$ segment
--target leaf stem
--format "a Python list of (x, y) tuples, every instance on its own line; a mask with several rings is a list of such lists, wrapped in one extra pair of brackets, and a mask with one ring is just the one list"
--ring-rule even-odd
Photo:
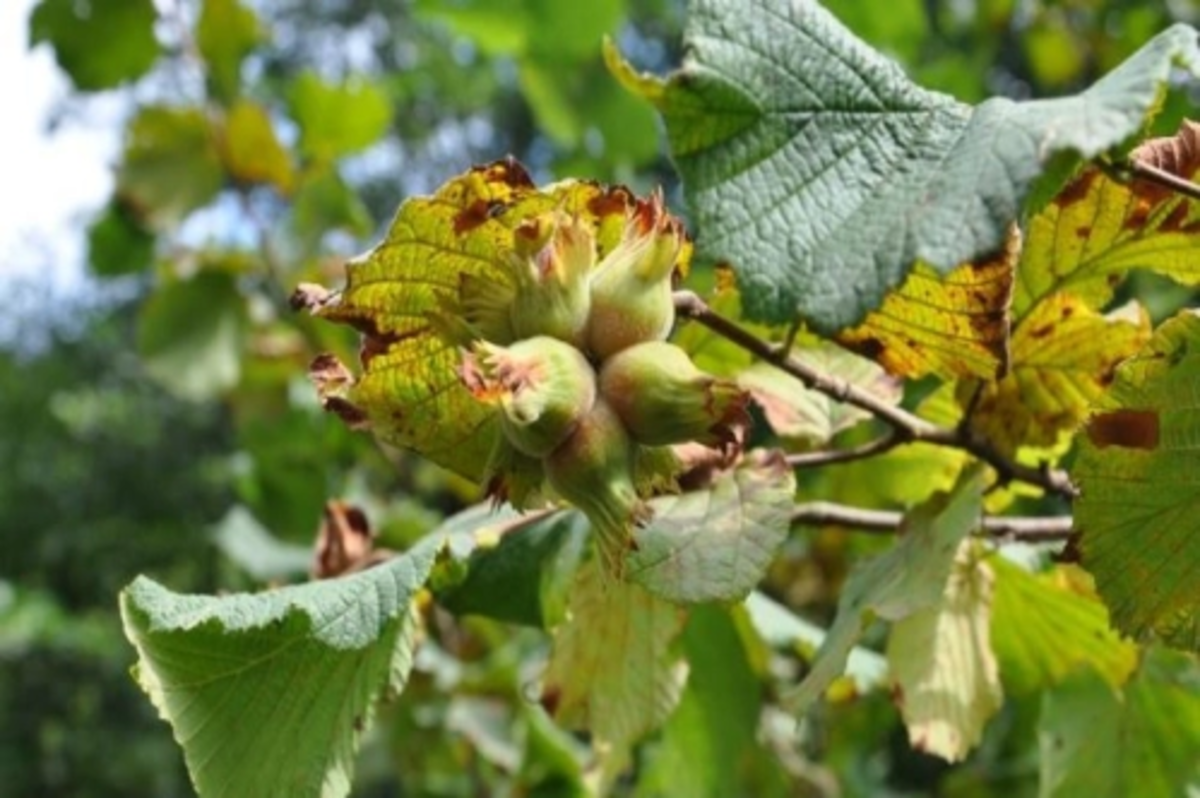
[(1181, 176), (1136, 159), (1131, 159), (1117, 163), (1100, 162), (1100, 167), (1105, 173), (1121, 182), (1127, 182), (1133, 178), (1153, 183), (1190, 198), (1200, 200), (1200, 185)]
[(921, 442), (963, 450), (994, 468), (1001, 483), (1015, 480), (1038, 486), (1050, 493), (1070, 499), (1078, 495), (1078, 490), (1064, 471), (1047, 467), (1033, 467), (1015, 461), (996, 449), (990, 442), (966, 425), (950, 428), (939, 426), (901, 408), (887, 404), (871, 394), (847, 381), (820, 371), (792, 357), (788, 351), (778, 348), (736, 323), (715, 312), (694, 292), (680, 291), (675, 294), (676, 309), (682, 315), (696, 321), (735, 344), (801, 381), (805, 386), (839, 401), (865, 410), (890, 426), (895, 445), (911, 442)]
[[(904, 516), (901, 512), (870, 510), (829, 502), (818, 501), (799, 504), (793, 508), (791, 519), (793, 523), (810, 524), (838, 524), (862, 530), (893, 533), (900, 530)], [(1026, 517), (986, 516), (981, 519), (980, 529), (986, 536), (1010, 541), (1033, 542), (1058, 542), (1068, 540), (1072, 533), (1073, 525), (1072, 516), (1062, 516)]]

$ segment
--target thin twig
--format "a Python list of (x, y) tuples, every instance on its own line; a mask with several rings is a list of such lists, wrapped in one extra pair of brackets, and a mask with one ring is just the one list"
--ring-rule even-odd
[(994, 468), (1001, 482), (1018, 481), (1038, 486), (1050, 493), (1069, 498), (1077, 497), (1078, 491), (1065, 472), (1047, 467), (1035, 468), (1012, 460), (967, 426), (948, 428), (937, 425), (899, 407), (891, 405), (850, 382), (818, 370), (800, 361), (732, 321), (716, 313), (695, 292), (681, 291), (675, 294), (676, 310), (684, 316), (696, 321), (735, 344), (801, 381), (807, 387), (839, 401), (864, 409), (890, 426), (898, 444), (916, 441), (963, 450)]
[(1190, 198), (1200, 200), (1200, 185), (1185, 178), (1152, 165), (1133, 159), (1114, 165), (1119, 174), (1123, 173), (1130, 178), (1151, 182)]
[[(814, 525), (835, 524), (866, 531), (894, 533), (900, 530), (905, 515), (899, 512), (863, 509), (829, 502), (818, 501), (799, 504), (792, 510), (791, 522)], [(1011, 541), (1034, 542), (1058, 542), (1067, 540), (1072, 533), (1073, 521), (1072, 516), (1024, 517), (986, 516), (981, 519), (980, 529), (986, 536)]]
[(845, 449), (810, 452), (786, 455), (786, 462), (794, 468), (815, 467), (846, 463), (867, 458), (884, 453), (900, 445), (903, 441), (892, 432), (857, 446)]

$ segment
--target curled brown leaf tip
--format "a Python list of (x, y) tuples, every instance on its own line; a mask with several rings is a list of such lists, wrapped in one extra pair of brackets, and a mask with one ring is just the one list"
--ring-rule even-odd
[(311, 313), (317, 313), (330, 302), (334, 294), (323, 286), (311, 283), (301, 283), (294, 290), (289, 300), (290, 305), (294, 311), (307, 310)]
[(374, 564), (379, 560), (378, 553), (374, 549), (373, 535), (365, 514), (359, 507), (340, 501), (332, 500), (326, 502), (317, 534), (312, 571), (312, 576), (317, 579), (324, 579), (333, 577)]

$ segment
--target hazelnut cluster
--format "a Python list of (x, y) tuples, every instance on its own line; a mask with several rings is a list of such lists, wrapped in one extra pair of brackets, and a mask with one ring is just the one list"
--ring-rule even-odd
[(635, 202), (626, 214), (620, 242), (601, 258), (589, 224), (563, 211), (553, 210), (524, 221), (513, 230), (513, 246), (507, 264), (512, 270), (509, 291), (465, 280), (460, 287), (457, 312), (469, 332), (458, 375), (475, 399), (498, 409), (502, 433), (490, 470), (502, 477), (506, 469), (540, 473), (557, 494), (580, 509), (591, 520), (608, 573), (618, 575), (635, 524), (648, 518), (636, 475), (639, 458), (652, 448), (694, 442), (716, 447), (731, 445), (745, 417), (746, 395), (735, 383), (700, 372), (683, 350), (665, 341), (675, 324), (672, 278), (688, 250), (681, 221), (665, 211), (660, 193)]

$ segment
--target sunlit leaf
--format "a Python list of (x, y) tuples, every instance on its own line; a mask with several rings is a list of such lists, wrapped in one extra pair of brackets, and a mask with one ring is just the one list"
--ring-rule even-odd
[(662, 723), (678, 703), (688, 669), (673, 644), (684, 627), (684, 609), (658, 598), (636, 583), (606, 579), (594, 558), (578, 572), (566, 621), (556, 631), (553, 651), (543, 682), (542, 700), (560, 723), (572, 728), (586, 728), (591, 734), (595, 748), (604, 754), (604, 771), (611, 776), (625, 767), (631, 744)]
[(355, 378), (343, 365), (323, 361), (313, 371), (326, 406), (356, 425), (366, 424), (383, 440), (409, 448), (470, 479), (479, 479), (487, 469), (500, 426), (492, 407), (476, 400), (460, 379), (461, 352), (443, 336), (440, 326), (446, 314), (456, 315), (460, 286), (467, 279), (503, 292), (514, 280), (509, 260), (514, 250), (514, 228), (534, 215), (555, 209), (576, 215), (594, 227), (599, 258), (616, 246), (633, 200), (627, 189), (584, 182), (560, 182), (541, 192), (515, 161), (502, 161), (476, 168), (447, 182), (433, 196), (409, 200), (401, 207), (383, 243), (348, 264), (345, 290), (331, 296), (300, 299), (323, 318), (350, 324), (363, 333), (362, 373)]
[(1200, 316), (1186, 311), (1162, 325), (1142, 352), (1118, 366), (1111, 390), (1096, 403), (1081, 442), (1080, 456), (1074, 472), (1083, 493), (1075, 505), (1076, 527), (1082, 534), (1083, 563), (1095, 577), (1097, 590), (1111, 610), (1113, 623), (1123, 632), (1139, 640), (1155, 634), (1178, 646), (1200, 650), (1200, 538), (1196, 534), (1196, 518), (1200, 516), (1200, 331)]
[[(1111, 298), (1113, 289), (1130, 269), (1137, 267), (1151, 269), (1188, 284), (1200, 283), (1200, 245), (1196, 236), (1200, 229), (1200, 203), (1145, 180), (1117, 182), (1095, 167), (1087, 167), (1071, 180), (1046, 207), (1040, 210), (1027, 224), (1025, 245), (1014, 293), (1014, 310), (1019, 320), (1036, 309), (1037, 304), (1055, 292), (1066, 291), (1099, 309)], [(1200, 175), (1200, 125), (1186, 121), (1175, 138), (1149, 140), (1133, 151), (1130, 158), (1154, 164), (1168, 172), (1190, 180)]]
[(998, 381), (985, 383), (977, 390), (975, 382), (962, 384), (962, 403), (973, 404), (972, 427), (1003, 451), (1014, 452), (1021, 446), (1052, 447), (1063, 432), (1073, 431), (1083, 422), (1089, 406), (1105, 392), (1119, 363), (1136, 352), (1151, 338), (1150, 318), (1136, 302), (1104, 316), (1070, 294), (1056, 294), (1040, 302), (1017, 326), (1012, 337), (1012, 364), (1008, 374)]
[(1015, 263), (1019, 248), (1019, 237), (1014, 233), (1009, 236), (1006, 248), (991, 258), (958, 267), (943, 276), (919, 262), (897, 290), (887, 295), (879, 309), (869, 313), (863, 323), (836, 336), (841, 343), (882, 365), (892, 374), (914, 378), (932, 374), (948, 379), (972, 376), (991, 379), (1008, 369), (1009, 303)]
[(749, 317), (787, 323), (798, 315), (822, 332), (833, 332), (858, 322), (921, 260), (942, 273), (1000, 248), (1027, 195), (1051, 158), (1060, 152), (1093, 158), (1137, 134), (1157, 105), (1173, 66), (1200, 69), (1195, 30), (1182, 25), (1166, 30), (1116, 70), (1079, 96), (1022, 103), (997, 97), (973, 107), (914, 85), (894, 64), (855, 38), (813, 0), (799, 0), (783, 5), (767, 0), (699, 0), (690, 4), (683, 66), (648, 96), (665, 116), (672, 153), (691, 203), (701, 254), (736, 265)]
[(161, 106), (143, 106), (127, 127), (124, 154), (117, 172), (117, 193), (139, 217), (153, 227), (166, 228), (179, 223), (191, 212), (206, 205), (216, 197), (226, 179), (209, 121), (198, 108), (172, 108)]
[[(812, 447), (819, 447), (827, 443), (838, 433), (869, 417), (869, 413), (857, 407), (835, 401), (826, 394), (806, 388), (799, 380), (766, 363), (757, 363), (739, 372), (737, 379), (740, 386), (749, 391), (774, 431), (782, 437), (797, 439)], [(791, 353), (793, 358), (824, 373), (831, 374), (865, 390), (885, 404), (898, 404), (902, 396), (902, 387), (898, 381), (888, 376), (878, 365), (829, 342), (821, 342), (814, 346), (796, 347)]]
[(152, 376), (179, 396), (197, 401), (214, 398), (235, 385), (240, 377), (242, 351), (248, 328), (248, 313), (244, 298), (231, 274), (205, 270), (192, 279), (172, 282), (154, 292), (142, 307), (137, 336), (139, 351), (146, 369)]
[(760, 581), (776, 551), (788, 534), (795, 483), (792, 472), (781, 456), (759, 453), (737, 468), (720, 476), (713, 484), (701, 490), (660, 497), (650, 502), (655, 516), (635, 533), (636, 549), (627, 556), (627, 577), (663, 598), (681, 603), (726, 602), (743, 599)]
[(1130, 795), (1159, 796), (1194, 794), (1200, 786), (1200, 667), (1192, 657), (1153, 647), (1145, 652), (1139, 669), (1123, 689), (1118, 691), (1090, 671), (1082, 673), (1044, 695), (1039, 733), (1041, 794), (1044, 798), (1123, 798)]
[(226, 120), (221, 150), (227, 170), (234, 179), (247, 183), (268, 183), (285, 193), (289, 191), (293, 182), (293, 172), (291, 162), (287, 152), (279, 141), (265, 108), (251, 101), (243, 100), (236, 103), (229, 111)]
[(361, 79), (350, 80), (340, 85), (328, 84), (312, 72), (305, 72), (296, 79), (291, 89), (290, 104), (292, 116), (300, 127), (299, 147), (305, 155), (318, 161), (329, 161), (362, 150), (375, 142), (385, 133), (392, 118), (392, 108), (386, 93), (378, 86)]
[(937, 495), (907, 514), (899, 542), (883, 555), (859, 563), (853, 568), (842, 591), (835, 620), (813, 661), (807, 676), (788, 698), (789, 705), (797, 712), (804, 712), (845, 669), (848, 656), (871, 619), (877, 616), (890, 621), (898, 621), (940, 602), (961, 541), (977, 526), (980, 518), (984, 476), (982, 468), (975, 468), (965, 474), (951, 493)]
[(196, 28), (196, 43), (199, 53), (204, 60), (213, 94), (228, 102), (239, 94), (241, 66), (246, 56), (266, 38), (262, 25), (253, 10), (238, 0), (203, 0)]
[(87, 91), (106, 89), (142, 76), (152, 67), (160, 51), (153, 31), (157, 15), (152, 0), (89, 0), (83, 3), (72, 0), (41, 0), (29, 17), (30, 44), (48, 42), (53, 46), (57, 63), (71, 78), (77, 88)]
[(1106, 608), (1084, 583), (1086, 576), (1081, 572), (1062, 565), (1045, 574), (1034, 575), (1000, 557), (994, 557), (988, 562), (996, 577), (991, 629), (992, 642), (1006, 691), (1011, 694), (1027, 694), (1059, 683), (1077, 670), (1092, 669), (1114, 687), (1122, 685), (1137, 664), (1137, 647), (1111, 630)]
[(120, 595), (125, 632), (138, 651), (137, 679), (163, 717), (172, 725), (197, 791), (203, 795), (256, 795), (341, 796), (349, 793), (355, 751), (379, 701), (403, 688), (411, 663), (414, 630), (413, 599), (431, 569), (438, 548), (433, 540), (407, 554), (354, 576), (260, 593), (212, 597), (175, 594), (143, 576)]
[(989, 633), (994, 583), (993, 573), (973, 541), (962, 541), (939, 602), (898, 620), (891, 629), (886, 652), (893, 682), (892, 696), (901, 711), (912, 747), (953, 762), (960, 761), (980, 742), (985, 724), (999, 710), (1003, 697)]

